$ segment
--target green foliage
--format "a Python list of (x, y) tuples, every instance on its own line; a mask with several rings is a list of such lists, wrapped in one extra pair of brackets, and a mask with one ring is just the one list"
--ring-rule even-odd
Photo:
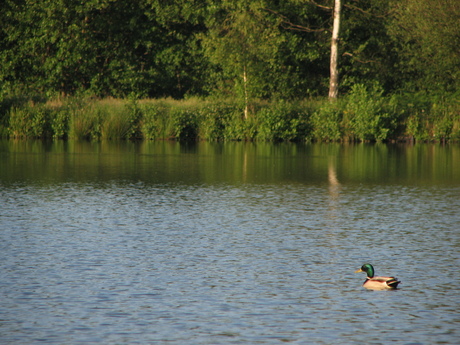
[(411, 90), (440, 91), (456, 92), (460, 86), (460, 43), (459, 39), (460, 25), (460, 2), (456, 0), (399, 0), (391, 2), (393, 15), (389, 17), (387, 27), (395, 45), (395, 50), (398, 54), (397, 72), (401, 74), (402, 87)]
[(101, 137), (101, 118), (100, 107), (97, 101), (83, 97), (73, 97), (68, 99), (67, 98), (60, 111), (67, 113), (68, 129), (67, 137), (71, 139), (83, 140), (98, 139)]
[(101, 133), (100, 132), (100, 120), (99, 113), (94, 108), (94, 106), (90, 106), (86, 108), (76, 108), (70, 110), (70, 122), (69, 137), (73, 139), (81, 140), (96, 139), (100, 138)]
[[(171, 97), (177, 99), (192, 96), (215, 96), (236, 99), (244, 110), (250, 110), (252, 104), (264, 100), (284, 99), (289, 100), (326, 95), (329, 70), (331, 15), (331, 1), (224, 0), (220, 1), (177, 0), (164, 1), (158, 0), (25, 1), (5, 0), (0, 11), (0, 72), (0, 113), (5, 114), (10, 110), (3, 111), (4, 96), (14, 94), (29, 98), (33, 93), (48, 98), (82, 94), (93, 96), (125, 98), (132, 93), (140, 97)], [(459, 2), (455, 0), (357, 0), (344, 5), (340, 44), (341, 91), (346, 95), (356, 83), (366, 85), (370, 91), (375, 83), (383, 86), (386, 96), (392, 93), (421, 91), (456, 93), (460, 86)], [(65, 115), (54, 124), (57, 137), (61, 137), (65, 126)], [(316, 136), (335, 137), (334, 133), (317, 133)], [(220, 135), (202, 132), (203, 136), (215, 137)], [(369, 136), (385, 137), (384, 133), (374, 133)]]
[(156, 14), (161, 8), (147, 0), (137, 1), (89, 1), (83, 2), (75, 0), (62, 1), (46, 0), (39, 2), (22, 2), (7, 0), (3, 6), (0, 15), (2, 26), (0, 30), (0, 77), (5, 85), (40, 90), (49, 96), (55, 93), (66, 94), (73, 94), (82, 90), (101, 96), (126, 96), (133, 92), (141, 96), (170, 94), (182, 97), (186, 91), (185, 87), (192, 88), (194, 71), (189, 70), (189, 64), (200, 65), (189, 52), (187, 40), (194, 41), (195, 27), (189, 23), (177, 24), (172, 28), (158, 22)]
[(141, 133), (145, 139), (151, 139), (166, 138), (165, 129), (167, 127), (165, 115), (167, 112), (157, 106), (142, 106), (141, 108), (142, 118), (140, 126), (141, 126)]
[[(0, 138), (7, 137), (8, 137), (8, 126), (10, 109), (14, 106), (14, 102), (13, 101), (10, 97), (6, 97), (2, 95), (0, 95)], [(18, 104), (16, 104), (16, 107), (21, 106)]]
[(330, 141), (353, 140), (371, 141), (398, 140), (447, 141), (460, 139), (460, 108), (457, 95), (435, 97), (424, 94), (403, 94), (384, 96), (378, 87), (370, 89), (358, 84), (346, 99), (331, 102), (327, 99), (308, 100), (302, 103), (295, 103), (284, 101), (254, 103), (251, 116), (246, 119), (239, 102), (191, 99), (186, 101), (164, 100), (123, 101), (112, 99), (100, 100), (76, 97), (39, 103), (28, 102), (13, 106), (4, 117), (0, 133), (4, 137), (25, 138), (84, 139), (128, 139), (225, 140), (295, 141), (302, 140), (319, 140)]
[(399, 78), (399, 72), (395, 67), (398, 60), (394, 47), (394, 43), (389, 34), (387, 24), (391, 17), (391, 6), (392, 0), (356, 0), (344, 2), (340, 33), (340, 42), (339, 47), (341, 54), (339, 61), (341, 77), (340, 88), (342, 92), (349, 92), (354, 84), (364, 84), (369, 87), (376, 83), (382, 85), (386, 92), (390, 92), (399, 86), (395, 83)]
[(182, 141), (196, 140), (198, 136), (198, 124), (197, 113), (189, 109), (172, 109), (170, 115), (172, 120), (171, 123), (170, 132), (172, 137)]
[(11, 108), (9, 116), (9, 132), (11, 137), (16, 138), (39, 138), (48, 136), (49, 132), (49, 113), (45, 107), (40, 105), (31, 105), (21, 108)]
[(111, 104), (106, 105), (99, 110), (99, 116), (101, 123), (101, 139), (129, 139), (136, 138), (140, 132), (139, 127), (140, 114), (135, 103), (123, 104), (125, 105)]
[(351, 93), (347, 96), (343, 119), (344, 129), (344, 134), (352, 140), (358, 139), (362, 141), (380, 141), (388, 138), (395, 125), (395, 119), (389, 114), (385, 108), (385, 99), (383, 96), (383, 91), (380, 87), (376, 85), (370, 90), (365, 86), (361, 84), (357, 84), (352, 87)]
[(453, 139), (457, 140), (460, 139), (460, 107), (459, 94), (448, 97), (444, 96), (435, 98), (432, 103), (430, 111), (433, 124), (433, 136), (435, 140), (447, 141)]
[(237, 109), (227, 117), (225, 122), (224, 137), (227, 140), (254, 140), (257, 135), (257, 124), (255, 116), (251, 116), (247, 119), (244, 118), (243, 111)]
[(60, 110), (56, 110), (53, 114), (55, 116), (52, 116), (51, 121), (51, 129), (53, 134), (53, 138), (56, 139), (64, 139), (67, 137), (69, 130), (69, 113), (64, 109)]
[[(234, 124), (233, 117), (234, 113), (237, 108), (235, 104), (218, 101), (185, 101), (172, 101), (157, 101), (153, 104), (141, 104), (140, 110), (142, 114), (141, 126), (143, 137), (149, 139), (166, 139), (189, 140), (201, 139), (208, 140), (218, 140), (229, 139), (228, 135), (234, 140), (236, 135), (239, 138), (245, 136), (242, 134), (229, 134), (229, 127)], [(244, 121), (238, 121), (238, 123), (244, 123)], [(239, 113), (240, 118), (243, 114)]]
[(224, 1), (220, 8), (216, 7), (206, 23), (209, 29), (206, 34), (201, 35), (201, 43), (204, 49), (204, 54), (217, 69), (221, 71), (218, 84), (220, 92), (230, 93), (238, 98), (245, 107), (249, 107), (249, 105), (254, 99), (267, 96), (275, 74), (270, 74), (279, 64), (277, 59), (279, 47), (285, 39), (278, 27), (278, 21), (267, 13), (264, 7), (266, 4), (262, 1), (237, 0), (239, 1)]
[(429, 120), (429, 111), (431, 104), (428, 96), (422, 93), (409, 93), (398, 95), (396, 101), (400, 109), (402, 109), (402, 124), (404, 127), (403, 133), (411, 140), (421, 140), (423, 141), (431, 139)]
[(225, 138), (226, 126), (230, 123), (230, 119), (232, 115), (235, 111), (235, 106), (229, 105), (224, 103), (216, 102), (205, 104), (205, 106), (200, 109), (200, 114), (199, 137), (202, 139), (214, 141), (218, 140), (222, 140)]
[(440, 97), (430, 96), (422, 93), (412, 95), (410, 103), (403, 105), (405, 109), (409, 109), (405, 115), (406, 135), (411, 139), (423, 141), (435, 141), (458, 140), (460, 137), (460, 106), (457, 95), (452, 95), (449, 97)]
[(309, 136), (308, 114), (293, 105), (294, 104), (281, 101), (266, 107), (265, 107), (257, 113), (258, 123), (258, 131), (257, 138), (261, 140), (279, 141), (280, 140), (295, 140), (304, 139)]
[(339, 141), (342, 137), (342, 129), (341, 127), (343, 115), (343, 107), (341, 102), (336, 101), (334, 102), (325, 102), (319, 106), (317, 110), (313, 112), (311, 119), (311, 123), (313, 128), (312, 137), (317, 140), (324, 141)]

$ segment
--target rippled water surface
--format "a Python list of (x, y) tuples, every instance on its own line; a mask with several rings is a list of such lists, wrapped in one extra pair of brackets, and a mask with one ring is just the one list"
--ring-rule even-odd
[[(0, 344), (284, 344), (458, 344), (460, 337), (459, 249), (460, 241), (460, 148), (441, 146), (247, 144), (243, 143), (182, 145), (178, 143), (82, 143), (0, 142)], [(402, 282), (396, 291), (369, 291), (362, 288), (365, 276), (353, 272), (366, 262), (373, 263), (377, 274), (397, 276)]]

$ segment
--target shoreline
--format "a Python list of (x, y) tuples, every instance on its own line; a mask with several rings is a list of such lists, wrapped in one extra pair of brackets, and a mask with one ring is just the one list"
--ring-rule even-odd
[(0, 138), (27, 139), (33, 138), (48, 139), (121, 140), (238, 141), (349, 142), (375, 142), (398, 143), (432, 142), (445, 143), (460, 141), (460, 110), (454, 100), (437, 101), (428, 99), (421, 104), (414, 104), (406, 97), (376, 95), (364, 88), (333, 102), (323, 98), (288, 101), (259, 100), (251, 103), (249, 117), (245, 118), (242, 103), (232, 99), (191, 98), (182, 100), (170, 99), (148, 99), (82, 98), (74, 96), (55, 99), (35, 99), (31, 97), (3, 98), (0, 103)]

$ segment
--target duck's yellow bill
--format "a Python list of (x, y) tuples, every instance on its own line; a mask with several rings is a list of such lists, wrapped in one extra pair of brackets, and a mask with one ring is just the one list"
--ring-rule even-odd
[(362, 269), (359, 269), (354, 272), (356, 273), (363, 272)]

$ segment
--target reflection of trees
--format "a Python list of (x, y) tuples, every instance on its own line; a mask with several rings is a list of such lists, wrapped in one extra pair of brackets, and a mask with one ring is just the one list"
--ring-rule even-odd
[(248, 155), (247, 148), (248, 147), (244, 146), (245, 149), (243, 154), (243, 158), (242, 175), (242, 179), (243, 183), (245, 183), (247, 182), (247, 178), (248, 160)]
[(338, 182), (336, 164), (333, 157), (329, 157), (328, 162), (328, 170), (329, 192), (329, 218), (335, 218), (337, 213), (338, 209), (339, 196), (341, 187), (339, 180)]
[(340, 207), (339, 200), (341, 185), (337, 177), (337, 173), (336, 160), (337, 155), (328, 156), (328, 194), (329, 194), (327, 211), (325, 215), (326, 229), (325, 234), (327, 237), (328, 245), (331, 251), (340, 246), (340, 229), (342, 228), (340, 213)]

